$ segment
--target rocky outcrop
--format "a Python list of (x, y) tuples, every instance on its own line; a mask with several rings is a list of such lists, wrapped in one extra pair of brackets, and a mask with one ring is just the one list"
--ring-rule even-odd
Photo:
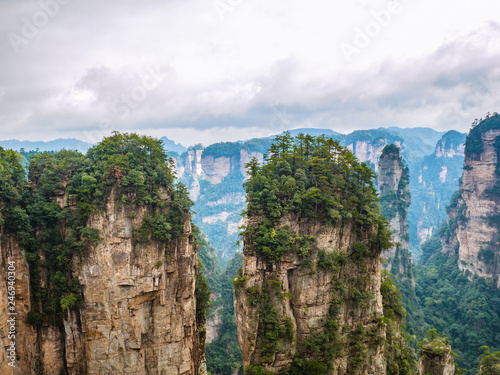
[[(208, 345), (214, 341), (219, 337), (218, 331), (223, 323), (222, 318), (220, 314), (223, 307), (219, 306), (211, 311), (210, 317), (207, 317), (206, 330), (206, 344)], [(220, 294), (219, 297), (220, 299)]]
[(464, 157), (464, 143), (463, 134), (452, 130), (443, 135), (436, 145), (435, 152), (436, 158), (446, 158), (450, 159), (456, 156)]
[(213, 156), (206, 156), (201, 159), (201, 163), (202, 169), (207, 179), (211, 184), (215, 185), (220, 184), (225, 177), (229, 174), (232, 168), (231, 162), (231, 158), (223, 156), (214, 158)]
[(0, 354), (0, 373), (21, 375), (28, 374), (35, 365), (36, 359), (36, 331), (26, 321), (28, 313), (31, 309), (29, 271), (25, 256), (14, 237), (0, 232), (0, 315), (3, 319), (0, 323), (0, 340), (2, 347)]
[[(23, 350), (19, 364), (23, 366), (24, 374), (35, 373), (36, 357), (45, 374), (98, 374), (105, 373), (128, 374), (159, 374), (198, 375), (203, 363), (204, 343), (199, 334), (196, 317), (195, 285), (198, 263), (189, 217), (185, 222), (183, 236), (168, 244), (156, 242), (142, 244), (134, 240), (133, 233), (141, 224), (149, 209), (144, 206), (132, 211), (123, 205), (116, 205), (113, 192), (106, 207), (90, 217), (88, 227), (99, 231), (100, 241), (81, 255), (75, 255), (73, 259), (73, 275), (79, 281), (83, 304), (80, 308), (65, 309), (62, 328), (44, 322), (36, 334), (30, 326), (22, 327), (23, 335), (31, 333), (29, 339), (18, 339), (19, 345), (38, 345)], [(19, 306), (25, 316), (29, 307), (29, 297), (26, 306)], [(29, 292), (29, 286), (22, 289)], [(23, 275), (21, 267), (18, 275)]]
[[(369, 161), (374, 165), (378, 165), (379, 158), (381, 155), (384, 148), (387, 144), (387, 140), (382, 137), (381, 138), (371, 141), (358, 140), (354, 142), (347, 145), (347, 148), (352, 151), (361, 162), (365, 162)], [(401, 147), (403, 145), (399, 142), (396, 142), (397, 147)]]
[(88, 374), (107, 373), (140, 374), (158, 373), (175, 374), (196, 374), (200, 363), (197, 337), (195, 287), (197, 260), (193, 238), (190, 234), (190, 222), (186, 221), (183, 237), (168, 245), (157, 243), (141, 244), (133, 242), (133, 231), (139, 227), (148, 210), (142, 206), (132, 214), (124, 207), (114, 207), (114, 200), (110, 199), (106, 209), (91, 217), (89, 223), (90, 228), (98, 229), (102, 240), (80, 259), (74, 258), (75, 276), (79, 278), (85, 304), (79, 311), (79, 317), (74, 313), (65, 319), (67, 361), (70, 374), (72, 365), (87, 369)]
[(384, 267), (388, 269), (393, 275), (400, 275), (414, 279), (412, 264), (413, 263), (409, 248), (409, 237), (407, 219), (408, 210), (411, 200), (409, 186), (409, 176), (408, 167), (405, 166), (398, 147), (394, 145), (390, 145), (385, 147), (379, 160), (378, 169), (378, 181), (380, 196), (381, 212), (389, 222), (394, 244), (383, 256), (387, 259), (387, 263)]
[(458, 254), (458, 265), (460, 269), (490, 280), (494, 280), (500, 288), (500, 225), (500, 187), (500, 115), (495, 115), (484, 120), (472, 129), (467, 139), (465, 153), (464, 169), (459, 192), (451, 204), (449, 211), (449, 220), (454, 223), (455, 232), (451, 239), (443, 244), (443, 252), (453, 254), (456, 250)]
[(432, 236), (434, 227), (424, 227), (423, 224), (423, 220), (419, 220), (418, 224), (417, 225), (417, 234), (420, 243), (424, 242)]
[[(337, 273), (319, 268), (304, 266), (298, 254), (292, 251), (285, 253), (281, 261), (272, 265), (256, 253), (251, 245), (246, 243), (244, 249), (244, 266), (240, 276), (241, 284), (235, 288), (236, 300), (236, 315), (238, 330), (238, 338), (242, 349), (244, 365), (267, 362), (264, 367), (268, 371), (275, 373), (290, 366), (296, 353), (303, 351), (307, 341), (314, 338), (329, 319), (330, 307), (350, 289), (352, 293), (354, 286), (350, 282), (362, 279), (365, 290), (371, 297), (362, 307), (351, 301), (340, 306), (336, 321), (342, 329), (343, 348), (335, 361), (334, 367), (339, 375), (346, 374), (354, 354), (352, 335), (357, 331), (370, 331), (376, 337), (385, 337), (385, 327), (379, 324), (379, 318), (383, 317), (382, 300), (380, 292), (381, 275), (380, 256), (359, 263), (349, 262), (342, 270)], [(281, 225), (287, 226), (293, 231), (314, 236), (316, 240), (317, 248), (331, 254), (347, 257), (354, 242), (354, 237), (349, 226), (328, 229), (318, 224), (311, 226), (301, 225), (293, 220), (284, 220)], [(293, 336), (286, 344), (281, 343), (272, 358), (267, 358), (265, 333), (263, 331), (263, 310), (255, 303), (255, 298), (263, 298), (254, 294), (259, 290), (265, 290), (270, 284), (276, 290), (269, 295), (270, 302), (283, 326), (288, 324)], [(385, 374), (386, 366), (383, 348), (375, 343), (365, 353), (365, 359), (358, 369), (360, 373)], [(318, 261), (318, 253), (310, 261), (312, 265)], [(365, 344), (366, 339), (360, 339)]]
[[(87, 156), (69, 151), (44, 155), (33, 159), (30, 165), (30, 180), (24, 192), (26, 211), (10, 208), (10, 215), (21, 223), (10, 228), (22, 241), (26, 258), (12, 236), (5, 236), (0, 232), (0, 255), (2, 259), (15, 258), (19, 290), (16, 296), (19, 334), (16, 338), (18, 373), (55, 375), (116, 374), (154, 374), (195, 375), (203, 373), (205, 336), (205, 309), (208, 302), (208, 291), (203, 276), (199, 272), (197, 248), (191, 228), (190, 201), (184, 187), (176, 188), (159, 142), (147, 137), (116, 133), (89, 151)], [(109, 154), (121, 159), (120, 168), (106, 159)], [(8, 285), (2, 285), (0, 293), (4, 293)]]
[(438, 338), (430, 342), (424, 343), (420, 348), (419, 369), (419, 375), (451, 375), (455, 374), (455, 366), (453, 353), (450, 345), (444, 342), (442, 338)]
[[(366, 374), (383, 375), (391, 365), (398, 366), (403, 352), (407, 355), (404, 342), (398, 334), (403, 310), (396, 295), (397, 289), (386, 273), (381, 271), (381, 252), (390, 246), (390, 234), (377, 206), (376, 192), (371, 180), (373, 173), (366, 165), (358, 162), (349, 151), (333, 140), (298, 135), (295, 139), (286, 134), (279, 138), (268, 163), (261, 167), (254, 163), (250, 169), (250, 176), (246, 184), (248, 204), (245, 229), (243, 233), (244, 247), (243, 267), (234, 281), (236, 301), (235, 308), (238, 338), (242, 351), (244, 365), (249, 374), (262, 374), (266, 371), (275, 374), (325, 374), (329, 375)], [(398, 355), (390, 351), (395, 347), (402, 348)]]

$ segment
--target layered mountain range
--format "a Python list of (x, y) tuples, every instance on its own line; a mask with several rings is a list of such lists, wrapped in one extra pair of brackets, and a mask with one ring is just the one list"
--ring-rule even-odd
[[(401, 155), (408, 161), (409, 173), (412, 177), (409, 190), (414, 198), (409, 209), (408, 220), (412, 253), (419, 257), (419, 244), (430, 236), (437, 228), (446, 215), (445, 207), (453, 191), (457, 188), (463, 162), (463, 144), (466, 135), (453, 131), (446, 133), (439, 133), (431, 129), (422, 128), (408, 129), (391, 128), (359, 131), (346, 135), (336, 133), (328, 135), (353, 152), (359, 161), (367, 163), (376, 172), (381, 152), (386, 145), (393, 144), (401, 148)], [(245, 208), (243, 184), (246, 178), (245, 164), (254, 156), (261, 162), (272, 141), (273, 137), (242, 142), (224, 142), (205, 147), (198, 145), (179, 155), (174, 153), (179, 178), (189, 188), (192, 199), (196, 202), (194, 222), (208, 235), (216, 248), (220, 251), (219, 256), (226, 261), (236, 251), (237, 229), (242, 223), (240, 213)], [(322, 129), (296, 129), (289, 134), (321, 134)]]
[[(205, 330), (209, 335), (208, 369), (214, 375), (245, 374), (425, 374), (446, 374), (454, 372), (452, 349), (459, 367), (488, 374), (499, 366), (500, 299), (499, 286), (500, 116), (495, 114), (475, 123), (468, 136), (453, 131), (443, 134), (423, 129), (382, 129), (323, 137), (319, 128), (306, 135), (302, 129), (270, 139), (258, 139), (179, 149), (170, 165), (161, 143), (153, 138), (117, 133), (90, 148), (85, 155), (72, 151), (26, 153), (0, 149), (0, 255), (2, 260), (0, 298), (9, 301), (9, 264), (16, 265), (16, 369), (9, 366), (8, 350), (1, 353), (0, 368), (4, 373), (44, 374), (205, 374)], [(9, 325), (0, 325), (0, 340), (9, 348)], [(234, 245), (242, 229), (243, 255)], [(421, 340), (419, 362), (414, 351), (416, 340)], [(206, 310), (211, 303), (214, 307), (205, 325)], [(1, 304), (2, 315), (8, 315), (9, 305)], [(175, 183), (175, 174), (188, 187)]]

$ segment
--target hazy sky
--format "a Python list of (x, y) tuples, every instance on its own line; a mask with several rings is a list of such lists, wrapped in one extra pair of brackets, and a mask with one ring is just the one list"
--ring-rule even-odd
[(389, 126), (411, 127), (428, 126), (441, 130), (454, 129), (467, 132), (472, 120), (499, 109), (500, 65), (500, 25), (497, 21), (500, 8), (499, 0), (402, 0), (398, 2), (351, 0), (219, 0), (138, 0), (0, 0), (0, 139), (46, 140), (71, 137), (94, 142), (114, 129), (168, 137), (186, 145), (264, 136), (290, 128), (305, 127), (328, 128), (345, 133), (356, 129)]

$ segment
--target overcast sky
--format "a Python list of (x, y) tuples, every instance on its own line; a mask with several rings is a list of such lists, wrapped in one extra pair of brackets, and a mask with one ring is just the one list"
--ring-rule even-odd
[(472, 120), (499, 109), (500, 67), (500, 25), (497, 21), (500, 8), (499, 0), (402, 0), (398, 2), (371, 0), (219, 0), (138, 0), (0, 0), (0, 139), (44, 140), (73, 137), (94, 143), (113, 129), (167, 137), (187, 145), (265, 136), (290, 128), (306, 127), (327, 128), (345, 133), (358, 129), (385, 126), (415, 127), (426, 126), (441, 130), (468, 131)]

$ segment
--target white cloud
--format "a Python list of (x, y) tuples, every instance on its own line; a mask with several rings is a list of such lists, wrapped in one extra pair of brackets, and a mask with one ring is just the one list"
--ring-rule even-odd
[[(341, 130), (383, 126), (431, 126), (439, 129), (454, 128), (465, 131), (474, 118), (496, 110), (495, 93), (500, 82), (498, 71), (500, 28), (494, 20), (500, 6), (495, 0), (464, 1), (400, 0), (398, 11), (387, 16), (390, 3), (383, 1), (276, 0), (271, 2), (242, 0), (220, 19), (210, 0), (121, 2), (70, 1), (47, 18), (47, 24), (26, 38), (26, 20), (32, 23), (44, 4), (61, 0), (22, 2), (8, 0), (0, 2), (0, 57), (0, 124), (3, 138), (48, 139), (67, 136), (82, 138), (90, 131), (98, 131), (104, 121), (115, 129), (166, 135), (190, 143), (196, 139), (211, 141), (248, 138), (257, 133), (267, 134), (275, 112), (285, 105), (292, 118), (286, 126), (295, 127), (307, 124)], [(371, 28), (377, 33), (347, 62), (340, 47), (341, 43), (354, 44), (358, 30), (365, 32)], [(27, 39), (15, 54), (9, 39), (10, 32)], [(143, 80), (159, 66), (163, 77), (156, 82)], [(383, 23), (379, 30), (373, 28), (373, 22)]]

